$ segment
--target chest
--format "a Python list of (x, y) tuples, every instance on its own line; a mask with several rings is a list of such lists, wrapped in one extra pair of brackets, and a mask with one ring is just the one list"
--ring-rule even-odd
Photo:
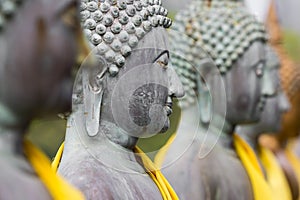
[(207, 176), (205, 181), (209, 186), (210, 196), (214, 196), (214, 199), (239, 199), (243, 200), (252, 199), (252, 189), (250, 181), (248, 176), (242, 164), (238, 158), (234, 153), (230, 153), (225, 151), (221, 151), (219, 152), (213, 152), (208, 161), (207, 165), (200, 167), (207, 172), (210, 171), (209, 175)]
[(119, 173), (110, 173), (110, 184), (114, 185), (114, 187), (111, 187), (111, 192), (114, 194), (118, 194), (118, 199), (119, 197), (123, 199), (154, 199), (152, 200), (162, 199), (161, 193), (160, 192), (157, 186), (151, 178), (147, 173), (143, 174), (137, 174), (121, 173), (117, 172)]

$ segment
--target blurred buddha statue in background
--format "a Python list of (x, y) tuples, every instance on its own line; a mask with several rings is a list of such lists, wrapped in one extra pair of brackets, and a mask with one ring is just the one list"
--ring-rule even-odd
[(184, 91), (180, 81), (171, 65), (169, 65), (169, 49), (166, 28), (170, 27), (171, 21), (167, 16), (167, 10), (162, 7), (160, 0), (148, 1), (130, 0), (81, 1), (81, 18), (85, 32), (94, 51), (90, 52), (96, 56), (98, 64), (96, 68), (91, 69), (83, 65), (76, 81), (73, 96), (73, 112), (69, 119), (65, 142), (58, 153), (53, 165), (58, 168), (58, 172), (82, 191), (88, 199), (178, 199), (174, 191), (160, 172), (151, 161), (136, 145), (139, 138), (146, 138), (165, 131), (170, 127), (169, 116), (172, 112), (172, 98), (183, 97)]
[[(289, 184), (292, 191), (293, 199), (298, 199), (299, 193), (300, 170), (300, 165), (291, 149), (291, 145), (288, 145), (288, 141), (294, 139), (299, 135), (300, 125), (299, 121), (300, 117), (300, 93), (299, 95), (300, 84), (299, 80), (300, 74), (300, 68), (296, 64), (289, 56), (283, 46), (283, 32), (280, 25), (276, 8), (276, 4), (274, 0), (261, 1), (257, 0), (246, 0), (245, 4), (249, 9), (254, 14), (264, 23), (265, 23), (269, 34), (269, 42), (278, 55), (281, 63), (280, 76), (284, 92), (286, 93), (291, 105), (290, 110), (283, 116), (283, 120), (281, 125), (281, 129), (277, 135), (272, 135), (262, 136), (260, 140), (263, 146), (267, 147), (274, 151), (288, 179)], [(261, 9), (260, 10), (262, 14), (255, 13), (255, 9), (252, 9), (252, 5), (259, 5)], [(263, 16), (265, 17), (258, 17)]]
[[(266, 103), (259, 122), (256, 124), (239, 126), (236, 130), (236, 139), (241, 143), (236, 145), (236, 150), (247, 171), (250, 178), (255, 196), (255, 199), (259, 199), (261, 195), (260, 192), (268, 193), (268, 199), (288, 200), (292, 199), (291, 191), (287, 180), (283, 171), (274, 154), (268, 149), (259, 145), (259, 138), (262, 134), (269, 133), (277, 133), (280, 129), (281, 121), (281, 117), (289, 108), (289, 103), (284, 93), (281, 89), (279, 71), (280, 62), (277, 56), (270, 46), (267, 51), (266, 70), (270, 71), (264, 74), (273, 77), (263, 93), (268, 95), (268, 98), (263, 97)], [(248, 153), (249, 159), (243, 155)]]
[(300, 165), (300, 156), (297, 156), (297, 143), (299, 143), (294, 140), (300, 140), (296, 138), (299, 137), (300, 125), (299, 121), (300, 117), (300, 67), (293, 65), (282, 65), (280, 72), (280, 76), (284, 92), (286, 93), (291, 105), (289, 111), (283, 115), (283, 118), (281, 124), (281, 128), (277, 134), (272, 136), (263, 136), (260, 140), (261, 144), (266, 147), (272, 150), (276, 155), (288, 179), (293, 195), (294, 199), (298, 199), (296, 198), (299, 197)]
[[(233, 143), (235, 125), (254, 123), (259, 120), (264, 104), (261, 100), (263, 88), (268, 80), (263, 79), (265, 64), (266, 33), (263, 25), (245, 10), (240, 2), (232, 1), (204, 1), (194, 0), (187, 9), (178, 13), (170, 36), (173, 53), (172, 58), (172, 63), (180, 76), (186, 91), (186, 95), (182, 103), (182, 116), (176, 135), (156, 157), (157, 163), (162, 163), (162, 171), (176, 191), (180, 199), (254, 199), (249, 178), (235, 151)], [(184, 146), (187, 140), (192, 141), (189, 145)]]
[(36, 118), (61, 112), (69, 111), (71, 106), (73, 80), (71, 76), (72, 68), (75, 63), (77, 54), (83, 49), (83, 39), (79, 22), (79, 7), (76, 0), (59, 0), (47, 1), (37, 0), (33, 1), (19, 0), (2, 0), (0, 4), (0, 118), (0, 199), (5, 200), (28, 199), (34, 200), (59, 199), (63, 200), (68, 199), (83, 199), (83, 195), (60, 178), (51, 169), (50, 162), (45, 155), (32, 144), (25, 139), (25, 134), (31, 121)]

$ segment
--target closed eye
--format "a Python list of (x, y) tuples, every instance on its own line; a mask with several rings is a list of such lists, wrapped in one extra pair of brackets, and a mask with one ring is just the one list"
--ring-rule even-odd
[(157, 62), (161, 67), (166, 68), (168, 67), (168, 63), (163, 61), (158, 60)]
[(261, 61), (255, 65), (255, 72), (257, 77), (262, 77), (264, 73), (264, 69), (265, 63), (262, 61)]
[(165, 69), (168, 67), (169, 60), (169, 56), (168, 52), (169, 53), (168, 51), (165, 51), (159, 55), (155, 61), (155, 62)]

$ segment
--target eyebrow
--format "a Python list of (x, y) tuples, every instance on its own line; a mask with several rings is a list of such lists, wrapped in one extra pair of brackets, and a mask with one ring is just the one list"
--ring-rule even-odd
[(156, 58), (155, 58), (153, 62), (156, 62), (160, 57), (166, 53), (167, 53), (168, 59), (169, 57), (169, 51), (167, 50), (162, 51)]
[[(260, 59), (249, 67), (253, 68), (262, 63), (263, 64), (265, 64), (266, 60), (267, 59)], [(264, 67), (265, 67), (265, 66), (264, 65)]]

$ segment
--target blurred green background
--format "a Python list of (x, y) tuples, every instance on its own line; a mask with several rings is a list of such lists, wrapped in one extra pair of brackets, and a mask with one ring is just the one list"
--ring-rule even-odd
[[(66, 122), (65, 120), (62, 120), (55, 116), (54, 117), (45, 119), (37, 120), (33, 121), (28, 132), (28, 136), (31, 141), (37, 145), (51, 158), (53, 158), (59, 146), (62, 142), (64, 138)], [(171, 116), (171, 127), (169, 131), (164, 134), (160, 134), (151, 138), (145, 139), (141, 139), (138, 144), (145, 152), (151, 152), (157, 150), (163, 146), (172, 133), (176, 132), (176, 127), (179, 121), (180, 109), (175, 104), (173, 113)], [(294, 32), (290, 30), (284, 30), (284, 46), (291, 57), (299, 63), (300, 63), (300, 36)], [(172, 12), (171, 15), (175, 15)]]

